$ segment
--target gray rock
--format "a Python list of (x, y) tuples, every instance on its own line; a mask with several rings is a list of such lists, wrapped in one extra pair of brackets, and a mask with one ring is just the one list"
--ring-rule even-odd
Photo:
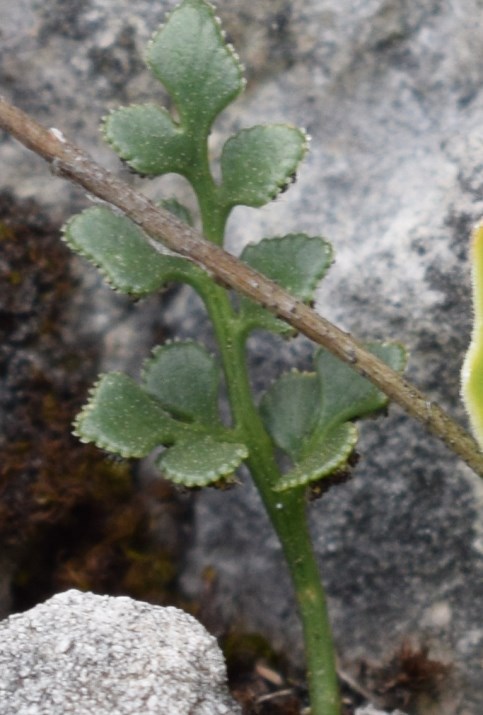
[[(293, 189), (260, 212), (237, 207), (229, 224), (229, 247), (237, 253), (246, 242), (295, 230), (324, 234), (333, 242), (338, 260), (320, 289), (317, 306), (320, 312), (362, 339), (396, 338), (411, 349), (409, 377), (463, 422), (464, 418), (459, 399), (459, 371), (470, 333), (468, 235), (471, 224), (483, 215), (483, 46), (481, 42), (483, 19), (480, 0), (405, 2), (391, 0), (220, 3), (219, 12), (249, 71), (248, 94), (224, 113), (212, 137), (215, 150), (232, 128), (257, 122), (286, 121), (305, 126), (312, 136), (312, 151)], [(389, 418), (363, 426), (359, 461), (352, 482), (331, 492), (311, 508), (313, 533), (328, 594), (341, 663), (357, 679), (365, 662), (384, 666), (407, 640), (429, 651), (427, 656), (449, 665), (458, 684), (456, 695), (442, 694), (438, 714), (477, 715), (482, 712), (483, 594), (483, 489), (480, 481), (438, 442), (393, 407)], [(112, 106), (161, 94), (136, 57), (154, 25), (174, 2), (109, 3), (104, 0), (77, 3), (75, 10), (61, 0), (2, 2), (2, 86), (7, 95), (47, 124), (64, 130), (111, 168), (118, 165), (96, 136), (99, 117)], [(300, 664), (302, 659), (300, 634), (291, 589), (279, 546), (252, 487), (247, 483), (231, 493), (203, 492), (197, 499), (196, 545), (189, 555), (183, 583), (194, 594), (199, 593), (203, 568), (213, 565), (218, 575), (217, 607), (224, 621), (262, 632)], [(80, 204), (79, 193), (55, 179), (47, 182), (44, 164), (6, 138), (0, 148), (5, 183), (23, 197), (35, 195), (61, 219)], [(277, 369), (297, 353), (301, 363), (307, 359), (307, 345), (284, 349), (278, 343), (253, 341), (260, 353), (261, 385), (273, 374), (272, 355)], [(162, 316), (166, 325), (201, 330), (198, 314), (188, 315), (184, 299)], [(184, 186), (164, 179), (141, 185), (150, 195)]]
[(384, 711), (376, 709), (372, 706), (369, 705), (362, 708), (357, 708), (355, 715), (404, 715), (403, 711), (398, 710), (391, 713)]
[(132, 715), (136, 713), (176, 713), (180, 715), (238, 715), (240, 710), (227, 693), (224, 661), (216, 641), (196, 620), (179, 609), (154, 606), (124, 597), (107, 597), (72, 590), (55, 596), (45, 603), (0, 623), (0, 698), (2, 715), (92, 715)]

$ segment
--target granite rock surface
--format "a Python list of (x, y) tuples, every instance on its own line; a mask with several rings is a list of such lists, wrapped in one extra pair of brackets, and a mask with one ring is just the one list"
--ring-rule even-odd
[[(317, 310), (362, 339), (392, 338), (403, 341), (410, 349), (409, 377), (464, 423), (459, 397), (459, 372), (471, 329), (468, 240), (471, 225), (483, 215), (483, 8), (479, 0), (406, 2), (395, 0), (324, 0), (263, 2), (219, 2), (218, 11), (248, 70), (248, 92), (220, 118), (213, 135), (214, 153), (230, 130), (260, 122), (288, 121), (305, 127), (312, 137), (312, 150), (293, 188), (262, 211), (236, 208), (229, 225), (229, 248), (236, 253), (248, 242), (296, 230), (325, 235), (335, 245), (336, 261), (318, 294)], [(428, 693), (413, 694), (413, 709), (420, 714), (479, 715), (483, 709), (482, 677), (483, 639), (483, 487), (476, 477), (431, 436), (392, 406), (389, 418), (364, 425), (353, 480), (311, 506), (313, 533), (327, 590), (341, 664), (364, 685), (363, 668), (384, 669), (406, 643), (449, 668), (436, 706)], [(46, 124), (61, 129), (112, 169), (119, 166), (97, 137), (98, 120), (110, 107), (163, 95), (139, 59), (145, 40), (173, 2), (110, 3), (105, 0), (85, 0), (74, 5), (60, 0), (1, 2), (2, 32), (0, 51), (2, 92)], [(217, 573), (216, 610), (225, 622), (264, 633), (298, 665), (302, 662), (300, 634), (290, 585), (278, 544), (252, 487), (247, 483), (227, 494), (208, 491), (197, 496), (195, 545), (189, 552), (183, 585), (193, 594), (200, 593), (203, 569), (212, 565)], [(47, 180), (44, 164), (5, 137), (0, 146), (4, 185), (22, 198), (35, 196), (61, 220), (84, 202), (79, 192), (55, 179)], [(263, 385), (293, 359), (306, 367), (308, 348), (303, 341), (289, 347), (258, 337), (254, 340), (256, 385)], [(203, 332), (198, 306), (180, 293), (161, 318), (168, 329)], [(176, 190), (190, 201), (183, 183), (168, 178), (146, 184), (128, 177), (150, 195)], [(131, 330), (112, 339), (104, 364), (119, 367)], [(92, 291), (94, 305), (110, 314), (108, 292)], [(388, 694), (381, 706), (397, 707)]]
[(60, 594), (24, 613), (11, 616), (0, 624), (1, 637), (0, 656), (0, 697), (2, 713), (6, 715), (86, 715), (94, 712), (100, 715), (132, 715), (136, 713), (178, 713), (182, 715), (239, 715), (240, 709), (230, 698), (225, 686), (226, 674), (223, 657), (215, 639), (194, 618), (175, 608), (154, 606), (125, 597), (108, 597), (72, 590)]

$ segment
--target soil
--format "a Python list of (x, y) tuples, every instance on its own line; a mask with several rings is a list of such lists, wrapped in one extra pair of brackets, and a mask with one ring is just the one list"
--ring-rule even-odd
[[(309, 702), (306, 687), (302, 679), (295, 681), (284, 667), (277, 669), (268, 665), (266, 661), (261, 659), (253, 661), (249, 667), (229, 668), (229, 683), (232, 694), (242, 706), (243, 715), (303, 715), (309, 712)], [(345, 684), (341, 682), (342, 706), (342, 715), (354, 715), (356, 708), (368, 702), (362, 696)]]

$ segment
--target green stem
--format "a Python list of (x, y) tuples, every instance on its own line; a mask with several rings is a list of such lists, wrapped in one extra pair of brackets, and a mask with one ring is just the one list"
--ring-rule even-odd
[(223, 245), (224, 232), (227, 219), (232, 207), (222, 206), (218, 196), (218, 187), (212, 175), (209, 162), (207, 137), (199, 137), (195, 144), (196, 152), (191, 173), (188, 178), (193, 187), (197, 197), (203, 224), (203, 235), (206, 239), (219, 246)]
[[(210, 281), (202, 284), (200, 292), (212, 321), (220, 352), (235, 429), (249, 449), (248, 467), (282, 546), (294, 586), (303, 627), (312, 715), (340, 715), (340, 701), (335, 662), (335, 655), (325, 596), (310, 538), (306, 515), (304, 487), (285, 493), (276, 493), (273, 488), (280, 478), (280, 471), (276, 462), (272, 443), (253, 401), (245, 355), (245, 337), (225, 289)], [(225, 226), (229, 211), (217, 202), (217, 187), (210, 172), (207, 151), (200, 151), (195, 175), (191, 179), (199, 201), (205, 236), (214, 243), (222, 246)]]
[[(271, 517), (280, 539), (293, 582), (303, 628), (308, 683), (312, 715), (340, 715), (340, 698), (335, 659), (335, 653), (325, 594), (322, 584), (308, 529), (305, 507), (305, 497), (303, 488), (292, 492), (284, 502), (280, 502), (282, 508), (277, 510), (282, 518), (276, 521)], [(280, 507), (276, 502), (275, 507)]]
[(238, 329), (238, 324), (225, 290), (213, 284), (206, 288), (203, 296), (214, 327), (225, 372), (227, 388), (235, 424), (240, 433), (240, 439), (247, 444), (250, 454), (248, 466), (274, 528), (280, 540), (293, 582), (303, 627), (312, 715), (340, 715), (340, 702), (335, 662), (335, 655), (325, 596), (310, 538), (306, 516), (304, 488), (300, 488), (286, 493), (275, 493), (273, 487), (281, 477), (276, 463), (271, 442), (252, 399), (244, 352), (244, 338)]

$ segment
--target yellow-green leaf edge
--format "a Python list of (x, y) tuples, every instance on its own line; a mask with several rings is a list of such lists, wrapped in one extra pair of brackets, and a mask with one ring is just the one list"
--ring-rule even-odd
[(473, 306), (474, 315), (471, 342), (465, 357), (461, 374), (461, 394), (464, 405), (469, 417), (472, 432), (480, 447), (483, 451), (483, 222), (481, 222), (473, 229), (472, 236), (470, 254), (471, 261)]

